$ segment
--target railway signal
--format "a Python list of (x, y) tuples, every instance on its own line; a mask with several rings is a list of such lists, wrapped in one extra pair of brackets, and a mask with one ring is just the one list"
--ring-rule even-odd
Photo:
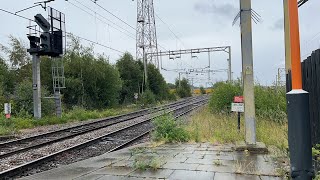
[[(33, 19), (42, 30), (39, 37), (35, 26), (29, 26), (30, 29), (36, 32), (28, 34), (28, 38), (30, 42), (30, 47), (27, 51), (33, 56), (32, 60), (33, 80), (33, 95), (34, 113), (34, 117), (40, 119), (41, 117), (41, 92), (40, 69), (40, 56), (49, 56), (55, 58), (61, 56), (63, 53), (63, 48), (64, 37), (62, 28), (65, 27), (64, 14), (50, 7), (49, 12), (49, 21), (40, 14), (37, 14)], [(53, 72), (54, 94), (55, 101), (56, 107), (56, 113), (58, 117), (61, 117), (61, 104), (60, 89), (64, 87), (64, 81), (60, 83), (60, 79), (64, 79), (63, 75), (54, 73), (55, 72), (61, 72), (54, 69), (55, 68), (60, 69), (64, 67), (53, 67)]]

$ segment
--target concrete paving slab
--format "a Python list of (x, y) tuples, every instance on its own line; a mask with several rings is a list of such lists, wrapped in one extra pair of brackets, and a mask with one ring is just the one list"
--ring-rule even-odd
[(264, 174), (273, 175), (277, 175), (277, 171), (276, 170), (277, 168), (275, 163), (269, 160), (266, 160), (266, 159), (265, 155), (252, 154), (248, 153), (239, 152), (235, 152), (235, 159), (238, 166), (242, 166), (241, 171), (247, 173)]
[(225, 173), (215, 173), (214, 180), (260, 180), (260, 177), (256, 175), (251, 175), (241, 174)]
[(173, 157), (175, 158), (168, 159), (167, 162), (170, 163), (181, 163), (185, 162), (188, 158), (184, 157)]
[(260, 176), (261, 180), (281, 180), (284, 179), (279, 177), (265, 176)]
[[(63, 180), (68, 180), (76, 178), (89, 173), (90, 172), (91, 172), (96, 168), (88, 167), (89, 168), (83, 167), (63, 167), (65, 168), (60, 168), (54, 169), (50, 171), (44, 172), (38, 174), (32, 175), (34, 176), (27, 177), (24, 179), (44, 180), (58, 180), (56, 179)], [(23, 179), (25, 178), (21, 178)]]
[(137, 177), (121, 176), (120, 176), (107, 175), (103, 176), (97, 180), (143, 180), (141, 179), (146, 180), (154, 180), (157, 178), (141, 178)]
[[(161, 145), (157, 147), (137, 146), (133, 148), (129, 148), (116, 152), (102, 155), (55, 169), (24, 178), (29, 180), (48, 179), (69, 179), (74, 179), (78, 180), (87, 179), (97, 180), (109, 179), (121, 180), (126, 179), (130, 180), (143, 179), (156, 179), (160, 178), (173, 179), (200, 179), (224, 179), (229, 180), (236, 179), (254, 180), (259, 179), (266, 180), (264, 179), (276, 180), (281, 179), (276, 177), (275, 164), (272, 158), (268, 155), (250, 154), (251, 153), (228, 151), (231, 149), (230, 145), (211, 145), (207, 143), (201, 144), (177, 144), (179, 145), (169, 144)], [(157, 170), (148, 169), (143, 171), (136, 170), (133, 165), (139, 158), (149, 160), (155, 158), (161, 162)], [(255, 174), (259, 174), (261, 177)]]
[(102, 177), (103, 176), (105, 175), (99, 174), (87, 174), (89, 175), (85, 175), (74, 179), (75, 180), (96, 180)]
[(205, 155), (206, 154), (201, 154), (187, 153), (181, 153), (176, 156), (180, 157), (178, 156), (183, 157), (192, 158), (199, 159), (203, 159)]
[(119, 161), (111, 165), (113, 167), (133, 167), (134, 161), (132, 160), (122, 160), (120, 161)]
[(235, 159), (233, 153), (225, 154), (221, 154), (217, 153), (219, 154), (208, 154), (204, 155), (203, 159), (204, 157), (204, 159), (215, 160), (233, 160)]
[(204, 159), (206, 158), (202, 159), (193, 158), (189, 158), (183, 163), (192, 164), (196, 163), (198, 164), (213, 165), (214, 163), (215, 162), (211, 159)]
[(137, 170), (129, 174), (129, 177), (133, 177), (148, 178), (156, 178), (167, 179), (174, 171), (175, 170), (167, 169), (159, 169), (157, 170)]
[(191, 170), (196, 170), (199, 165), (200, 164), (194, 164), (178, 163), (167, 163), (163, 165), (163, 168), (167, 169), (180, 170), (188, 170), (193, 171)]
[(223, 165), (199, 165), (197, 168), (198, 171), (217, 172), (228, 173), (234, 173), (236, 169), (235, 168), (233, 165), (227, 165), (221, 164)]
[(113, 175), (124, 176), (122, 175), (127, 175), (135, 170), (133, 169), (135, 168), (127, 167), (112, 167), (108, 166), (110, 167), (105, 167), (100, 169), (93, 172), (91, 173), (96, 174)]
[(114, 158), (108, 157), (104, 155), (105, 156), (99, 156), (82, 161), (76, 162), (68, 166), (81, 167), (92, 167), (99, 168), (110, 165), (112, 164), (120, 161), (124, 159), (122, 158)]
[(175, 170), (169, 178), (171, 180), (197, 180), (195, 179), (202, 180), (212, 180), (214, 177), (215, 172), (211, 172), (195, 171), (179, 170)]

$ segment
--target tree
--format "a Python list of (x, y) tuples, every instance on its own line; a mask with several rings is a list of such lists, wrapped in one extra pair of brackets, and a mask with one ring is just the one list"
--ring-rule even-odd
[(180, 84), (178, 79), (177, 78), (176, 83), (176, 87), (178, 96), (182, 98), (189, 97), (193, 96), (192, 95), (191, 90), (191, 86), (188, 81), (187, 79), (183, 78), (180, 82)]
[(202, 94), (206, 94), (206, 91), (204, 87), (202, 85), (200, 88), (200, 93)]
[(168, 99), (169, 95), (169, 89), (165, 80), (164, 79), (164, 78), (158, 69), (152, 64), (148, 64), (148, 81), (150, 90), (151, 90), (156, 97), (156, 99), (160, 101), (163, 100)]
[(27, 51), (26, 45), (25, 45), (23, 41), (11, 35), (9, 37), (9, 43), (10, 47), (7, 47), (1, 44), (0, 45), (1, 50), (7, 54), (12, 67), (14, 67), (18, 68), (23, 66), (31, 62), (31, 58)]
[(109, 107), (113, 105), (117, 104), (122, 84), (119, 73), (116, 66), (111, 65), (105, 57), (101, 56), (95, 57), (93, 51), (93, 47), (85, 47), (81, 45), (79, 40), (71, 36), (71, 41), (69, 44), (67, 52), (64, 57), (65, 72), (66, 80), (66, 89), (63, 90), (63, 102), (67, 104), (68, 107), (75, 106), (80, 106), (92, 109), (93, 108), (102, 108)]
[(134, 60), (131, 54), (127, 53), (126, 53), (118, 60), (116, 65), (119, 71), (123, 84), (120, 96), (120, 103), (130, 103), (134, 102), (134, 93), (140, 93), (140, 88), (143, 82), (143, 72), (139, 65), (137, 61)]
[(168, 88), (171, 89), (175, 89), (176, 88), (175, 84), (169, 83), (167, 83)]

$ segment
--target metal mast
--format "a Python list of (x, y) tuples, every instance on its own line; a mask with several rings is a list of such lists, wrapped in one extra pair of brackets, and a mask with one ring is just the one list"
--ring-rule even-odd
[(159, 63), (158, 58), (159, 57), (150, 55), (148, 54), (153, 54), (158, 52), (157, 41), (156, 31), (155, 18), (154, 8), (153, 4), (153, 0), (137, 0), (137, 17), (136, 40), (136, 55), (137, 59), (143, 60), (144, 64), (144, 65), (145, 82), (147, 82), (147, 64), (150, 63), (154, 64), (155, 66), (159, 68)]

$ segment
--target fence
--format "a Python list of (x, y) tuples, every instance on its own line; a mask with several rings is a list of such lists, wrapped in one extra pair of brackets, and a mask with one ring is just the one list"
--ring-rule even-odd
[(312, 53), (312, 55), (302, 62), (302, 67), (303, 85), (303, 89), (309, 93), (310, 118), (311, 128), (311, 133), (312, 143), (313, 145), (318, 144), (320, 144), (320, 48)]

